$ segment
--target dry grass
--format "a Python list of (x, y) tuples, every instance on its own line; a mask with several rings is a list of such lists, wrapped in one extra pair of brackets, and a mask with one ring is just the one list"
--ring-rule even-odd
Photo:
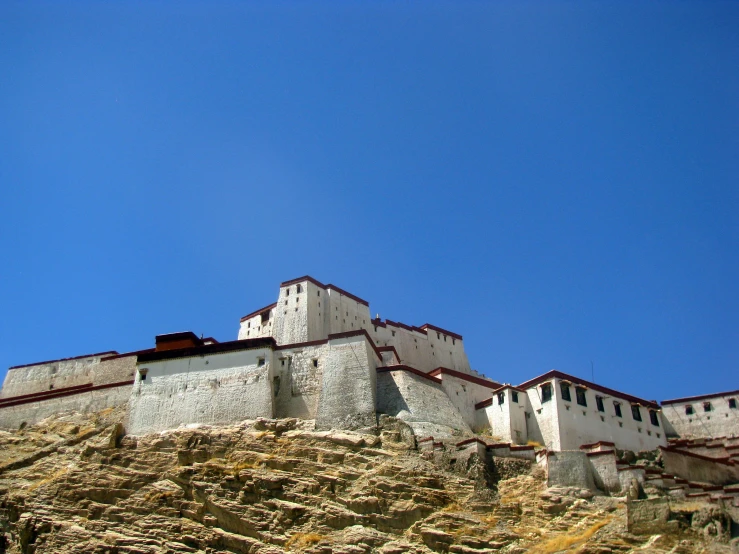
[(445, 506), (441, 511), (444, 512), (460, 512), (464, 511), (463, 507), (459, 504), (456, 502), (451, 502)]
[(533, 446), (536, 448), (542, 448), (544, 447), (540, 442), (532, 440), (528, 440), (527, 443), (528, 446)]
[(528, 554), (551, 554), (572, 549), (581, 545), (588, 541), (598, 530), (610, 522), (612, 518), (609, 517), (594, 524), (587, 529), (580, 533), (574, 534), (565, 534), (556, 536), (541, 544), (535, 546), (529, 550)]
[(58, 470), (49, 476), (39, 480), (28, 487), (27, 491), (31, 492), (51, 482), (70, 472), (68, 468), (63, 468)]
[(317, 533), (301, 533), (299, 532), (292, 535), (284, 546), (289, 549), (303, 549), (312, 546), (317, 543), (326, 538), (325, 536)]

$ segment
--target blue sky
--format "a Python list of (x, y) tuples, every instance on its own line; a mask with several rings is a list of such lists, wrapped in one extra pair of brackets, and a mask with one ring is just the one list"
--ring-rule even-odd
[(596, 382), (647, 398), (660, 399), (739, 388), (739, 3), (733, 2), (27, 2), (0, 3), (0, 248), (0, 372), (13, 365), (112, 349), (122, 352), (151, 347), (156, 334), (188, 329), (224, 340), (235, 340), (240, 316), (275, 301), (279, 282), (307, 274), (369, 299), (373, 315), (418, 325), (428, 322), (462, 334), (472, 366), (497, 380), (518, 383), (553, 368), (589, 379), (592, 360)]

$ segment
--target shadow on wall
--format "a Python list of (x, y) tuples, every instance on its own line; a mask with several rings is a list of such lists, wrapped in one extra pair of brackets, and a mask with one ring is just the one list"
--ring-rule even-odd
[(400, 416), (405, 415), (412, 416), (411, 412), (396, 382), (391, 378), (378, 375), (377, 408), (377, 412), (404, 419)]

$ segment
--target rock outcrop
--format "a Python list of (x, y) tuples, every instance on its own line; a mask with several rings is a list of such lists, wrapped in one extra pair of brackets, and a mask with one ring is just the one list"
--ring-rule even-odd
[(449, 468), (422, 457), (415, 449), (415, 440), (404, 425), (386, 418), (375, 434), (314, 430), (311, 422), (296, 420), (257, 420), (226, 427), (196, 427), (137, 437), (123, 435), (121, 411), (110, 410), (89, 416), (59, 415), (14, 433), (0, 433), (0, 552), (48, 554), (79, 553), (114, 554), (311, 552), (316, 553), (424, 553), (555, 552), (571, 549), (584, 553), (643, 552), (730, 552), (730, 520), (714, 507), (698, 506), (680, 521), (665, 515), (664, 526), (641, 536), (627, 531), (626, 499), (594, 495), (589, 491), (574, 489), (546, 489), (545, 478), (530, 465), (500, 463), (498, 470), (488, 471), (473, 459), (463, 468)]

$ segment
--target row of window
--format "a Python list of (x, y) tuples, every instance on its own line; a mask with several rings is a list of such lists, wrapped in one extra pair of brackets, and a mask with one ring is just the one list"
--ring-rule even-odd
[[(586, 388), (581, 386), (575, 386), (576, 404), (587, 407), (587, 403)], [(541, 399), (542, 403), (552, 400), (553, 392), (551, 383), (544, 383), (541, 387)], [(572, 401), (571, 397), (570, 384), (561, 380), (560, 385), (561, 398), (566, 401)], [(632, 418), (636, 421), (643, 421), (639, 404), (631, 404)], [(604, 397), (597, 395), (595, 397), (597, 410), (600, 412), (605, 412)], [(655, 426), (659, 426), (659, 419), (656, 410), (649, 410), (650, 418), (650, 422)], [(621, 407), (621, 402), (613, 400), (614, 410), (615, 417), (623, 417)]]
[[(704, 412), (709, 412), (713, 411), (713, 407), (712, 403), (707, 401), (708, 402), (703, 402), (703, 406)], [(728, 405), (730, 409), (737, 409), (737, 402), (735, 398), (728, 398)], [(685, 415), (694, 415), (695, 411), (692, 405), (689, 404), (685, 406)]]

